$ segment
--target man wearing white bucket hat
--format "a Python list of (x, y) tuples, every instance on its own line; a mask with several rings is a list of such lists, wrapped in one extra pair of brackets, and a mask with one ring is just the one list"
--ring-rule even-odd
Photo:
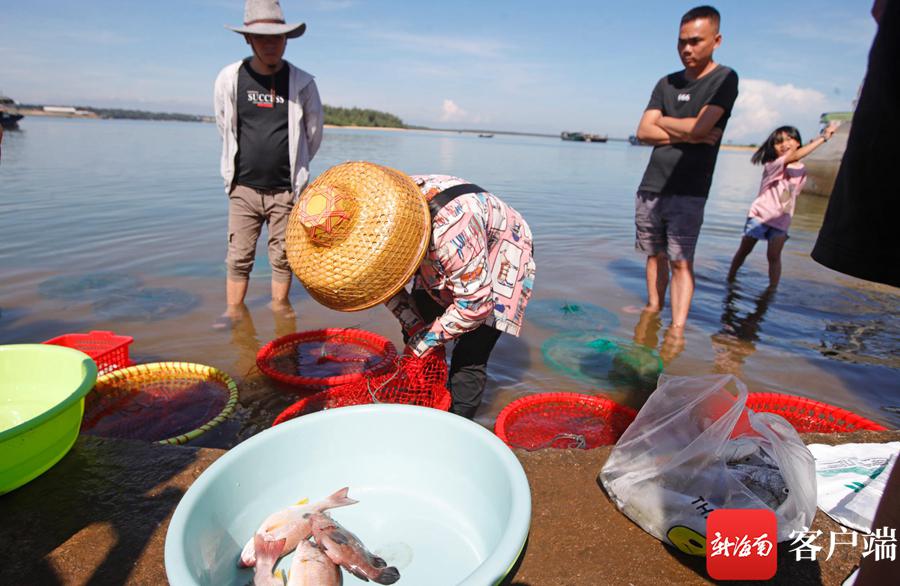
[[(332, 309), (355, 312), (384, 302), (402, 323), (407, 354), (421, 356), (451, 341), (455, 341), (449, 372), (449, 388), (452, 398), (451, 412), (472, 419), (485, 389), (488, 359), (501, 333), (519, 334), (535, 276), (532, 233), (522, 215), (494, 194), (456, 177), (441, 175), (406, 175), (399, 171), (367, 162), (349, 162), (325, 170), (303, 193), (290, 217), (286, 238), (288, 259), (293, 270), (314, 299)], [(412, 295), (404, 286), (415, 276)]]
[(256, 243), (264, 223), (268, 224), (268, 255), (272, 269), (271, 286), (273, 309), (290, 312), (289, 293), (292, 276), (285, 252), (284, 236), (288, 218), (295, 199), (306, 186), (309, 176), (308, 165), (321, 144), (323, 119), (322, 106), (313, 76), (283, 60), (287, 39), (296, 38), (305, 33), (306, 23), (286, 24), (278, 0), (246, 0), (243, 27), (225, 27), (243, 35), (253, 51), (252, 57), (231, 64), (222, 69), (215, 82), (214, 100), (217, 126), (223, 139), (221, 170), (229, 200), (226, 300), (228, 308), (224, 317), (234, 320), (240, 315), (255, 255)]

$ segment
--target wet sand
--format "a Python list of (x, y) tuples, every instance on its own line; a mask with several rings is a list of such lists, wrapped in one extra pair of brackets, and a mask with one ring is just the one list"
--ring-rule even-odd
[[(33, 482), (0, 498), (0, 542), (7, 544), (7, 559), (0, 567), (0, 584), (115, 584), (156, 585), (166, 583), (163, 553), (167, 526), (183, 493), (203, 471), (226, 452), (216, 449), (154, 445), (136, 441), (108, 440), (83, 436), (61, 462)], [(709, 584), (704, 558), (693, 558), (663, 545), (619, 513), (595, 481), (611, 450), (610, 446), (593, 450), (545, 450), (534, 452), (516, 451), (528, 477), (532, 493), (532, 525), (525, 553), (505, 583), (510, 586)], [(790, 585), (811, 584), (840, 585), (860, 559), (861, 550), (840, 546), (829, 560), (814, 562), (796, 562), (786, 542), (779, 548), (778, 571), (771, 583)], [(900, 440), (900, 431), (801, 435), (806, 443), (886, 442)], [(812, 529), (827, 535), (841, 527), (818, 511)]]

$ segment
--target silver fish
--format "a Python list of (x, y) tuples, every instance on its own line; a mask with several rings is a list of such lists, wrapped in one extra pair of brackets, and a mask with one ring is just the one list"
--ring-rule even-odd
[(273, 574), (274, 568), (283, 552), (285, 544), (285, 539), (273, 540), (267, 540), (260, 534), (254, 535), (254, 547), (257, 554), (256, 564), (254, 574), (253, 586), (284, 586), (284, 580), (279, 571), (279, 577)]
[(401, 578), (396, 567), (388, 566), (383, 559), (370, 553), (356, 536), (324, 513), (314, 513), (309, 516), (312, 529), (312, 533), (318, 547), (323, 550), (330, 560), (364, 581), (371, 580), (379, 584), (392, 584)]
[(339, 567), (318, 548), (308, 540), (303, 540), (297, 545), (290, 569), (287, 586), (340, 586), (342, 582), (342, 575)]
[[(273, 514), (266, 518), (257, 530), (255, 535), (262, 535), (266, 541), (276, 541), (280, 539), (285, 539), (284, 549), (281, 555), (286, 555), (295, 549), (300, 541), (308, 539), (311, 533), (308, 515), (312, 513), (318, 513), (330, 509), (354, 504), (359, 501), (347, 497), (348, 487), (344, 487), (318, 503), (301, 505), (294, 505)], [(249, 567), (255, 565), (256, 561), (254, 546), (255, 537), (251, 537), (243, 549), (238, 563), (239, 567)]]

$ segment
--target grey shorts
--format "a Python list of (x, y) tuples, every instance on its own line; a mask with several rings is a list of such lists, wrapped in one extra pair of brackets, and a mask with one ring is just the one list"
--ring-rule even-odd
[(635, 249), (649, 256), (664, 254), (672, 261), (693, 260), (696, 245), (703, 219), (704, 209), (707, 198), (698, 196), (664, 195), (640, 191), (636, 194), (635, 207), (635, 216), (636, 232)]
[(294, 197), (291, 191), (274, 191), (260, 190), (237, 184), (229, 195), (228, 238), (226, 262), (228, 278), (232, 280), (248, 280), (253, 267), (257, 243), (263, 224), (268, 224), (268, 256), (272, 271), (272, 280), (279, 282), (290, 282), (292, 274), (287, 258), (285, 247), (285, 236), (287, 224), (294, 202)]

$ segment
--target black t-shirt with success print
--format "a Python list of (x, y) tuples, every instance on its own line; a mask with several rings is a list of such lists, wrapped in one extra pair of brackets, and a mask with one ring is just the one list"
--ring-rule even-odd
[(289, 68), (286, 64), (273, 76), (260, 74), (253, 71), (247, 59), (239, 69), (237, 89), (238, 139), (238, 151), (236, 164), (238, 184), (261, 189), (290, 190), (291, 186), (288, 129), (288, 112)]
[[(709, 192), (718, 152), (720, 145), (677, 143), (670, 145), (659, 145), (654, 148), (639, 189), (652, 193), (707, 197)], [(733, 70), (719, 64), (713, 71), (696, 80), (688, 80), (682, 71), (671, 74), (660, 79), (653, 91), (646, 110), (656, 109), (661, 110), (663, 116), (682, 118), (696, 117), (705, 105), (715, 105), (724, 109), (724, 113), (715, 126), (724, 130), (738, 93), (738, 76)]]

